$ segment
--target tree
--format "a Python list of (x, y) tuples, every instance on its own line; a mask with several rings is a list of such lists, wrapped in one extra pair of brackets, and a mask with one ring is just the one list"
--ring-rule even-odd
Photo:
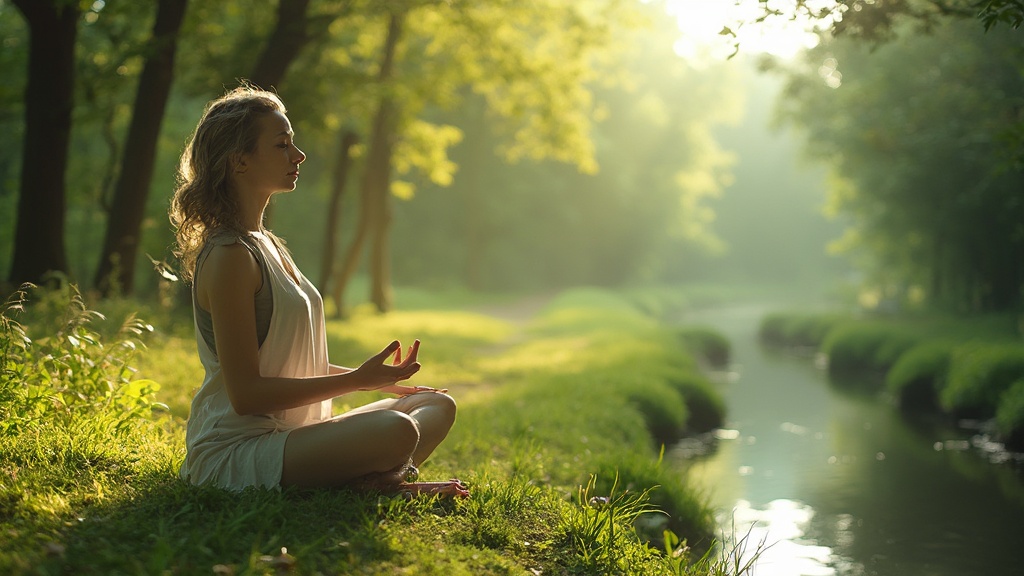
[(72, 109), (74, 104), (75, 44), (81, 11), (78, 2), (59, 0), (14, 0), (14, 4), (22, 13), (29, 27), (29, 49), (28, 78), (25, 94), (25, 131), (13, 258), (8, 280), (16, 285), (26, 281), (42, 281), (49, 272), (68, 272), (65, 245), (65, 176), (67, 168)]
[(158, 0), (157, 13), (145, 64), (139, 80), (129, 131), (125, 144), (120, 174), (107, 220), (107, 227), (99, 264), (94, 282), (104, 295), (118, 292), (128, 294), (133, 292), (136, 259), (141, 235), (141, 226), (152, 179), (159, 133), (172, 83), (177, 39), (187, 6), (187, 0)]
[(826, 4), (811, 0), (798, 0), (783, 9), (777, 8), (773, 0), (759, 0), (762, 10), (761, 19), (768, 17), (806, 17), (821, 23), (832, 33), (838, 35), (848, 34), (874, 40), (890, 38), (900, 23), (910, 20), (929, 28), (940, 23), (947, 17), (973, 18), (981, 22), (986, 31), (1001, 23), (1017, 30), (1024, 22), (1024, 0), (839, 0)]
[(344, 314), (344, 291), (358, 264), (363, 245), (369, 238), (371, 247), (371, 298), (380, 313), (388, 311), (391, 306), (388, 235), (391, 218), (390, 204), (388, 199), (392, 165), (391, 159), (395, 136), (397, 111), (394, 100), (388, 93), (388, 83), (392, 80), (396, 49), (402, 33), (403, 13), (389, 15), (386, 38), (382, 50), (381, 61), (377, 81), (382, 88), (377, 109), (371, 127), (368, 155), (361, 185), (361, 217), (335, 284), (333, 296), (339, 316)]
[[(498, 1), (460, 5), (427, 3), (409, 5), (404, 45), (395, 63), (395, 79), (387, 89), (389, 101), (378, 98), (369, 113), (376, 123), (366, 130), (376, 134), (383, 118), (392, 128), (394, 162), (373, 155), (386, 147), (374, 147), (374, 137), (370, 135), (363, 183), (374, 183), (370, 189), (385, 190), (384, 196), (361, 196), (376, 202), (360, 212), (387, 226), (390, 222), (392, 195), (410, 199), (418, 186), (414, 177), (441, 186), (450, 184), (455, 167), (445, 150), (460, 140), (462, 131), (454, 126), (436, 124), (441, 111), (462, 105), (473, 91), (482, 96), (487, 109), (487, 121), (501, 125), (501, 154), (510, 161), (556, 158), (589, 173), (596, 169), (589, 133), (594, 104), (587, 84), (604, 58), (603, 51), (613, 51), (614, 18), (630, 10), (625, 3), (613, 0), (569, 5), (560, 2), (522, 3)], [(333, 292), (339, 301), (354, 270), (364, 234), (372, 234), (377, 238), (370, 259), (372, 298), (379, 308), (386, 308), (390, 254), (387, 248), (388, 230), (360, 220)], [(349, 65), (364, 48), (358, 36), (345, 58)], [(372, 173), (378, 170), (393, 170), (396, 175)]]
[(335, 159), (329, 199), (326, 215), (326, 225), (324, 235), (324, 244), (321, 259), (321, 266), (318, 287), (322, 293), (328, 293), (330, 280), (333, 276), (340, 214), (340, 207), (346, 190), (353, 159), (352, 154), (352, 148), (358, 144), (359, 138), (358, 134), (350, 128), (345, 128), (338, 131), (340, 136), (337, 155)]
[(897, 296), (911, 292), (926, 295), (931, 303), (962, 311), (1008, 310), (1020, 305), (1024, 280), (1024, 205), (1020, 201), (1024, 172), (1012, 159), (1020, 152), (1006, 136), (1022, 121), (1020, 93), (1024, 93), (1024, 78), (1019, 69), (1024, 52), (1013, 30), (995, 29), (986, 32), (961, 20), (937, 25), (929, 36), (905, 36), (872, 48), (853, 38), (834, 39), (811, 52), (801, 69), (791, 72), (787, 96), (781, 99), (783, 116), (806, 131), (809, 149), (829, 162), (837, 176), (831, 202), (834, 211), (851, 216), (854, 226), (841, 245), (847, 250), (859, 249), (872, 257), (873, 284), (882, 292)]

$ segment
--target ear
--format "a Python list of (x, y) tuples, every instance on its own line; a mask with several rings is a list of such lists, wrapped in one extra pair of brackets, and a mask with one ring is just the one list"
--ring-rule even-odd
[(233, 173), (244, 173), (248, 170), (247, 155), (243, 154), (232, 154), (230, 158), (230, 164)]

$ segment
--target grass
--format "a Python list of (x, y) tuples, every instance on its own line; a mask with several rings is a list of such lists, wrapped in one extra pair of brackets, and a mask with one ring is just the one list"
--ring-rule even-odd
[(917, 411), (937, 411), (956, 418), (992, 420), (999, 438), (1012, 450), (1024, 450), (1024, 387), (1019, 383), (1024, 377), (1024, 349), (1021, 345), (1021, 324), (1015, 314), (960, 317), (941, 315), (923, 315), (863, 317), (798, 313), (777, 313), (766, 317), (761, 323), (760, 336), (764, 342), (799, 347), (813, 347), (827, 356), (830, 375), (856, 375), (855, 379), (843, 378), (870, 392), (876, 392), (879, 381), (884, 379), (884, 389), (903, 409)]
[[(6, 411), (0, 438), (0, 572), (6, 574), (348, 574), (732, 574), (726, 560), (709, 553), (716, 528), (704, 495), (687, 485), (681, 471), (662, 462), (654, 430), (665, 441), (685, 432), (697, 422), (721, 421), (723, 406), (713, 387), (699, 376), (696, 362), (677, 337), (621, 297), (598, 290), (571, 291), (556, 296), (535, 318), (512, 322), (452, 305), (434, 305), (421, 293), (416, 307), (382, 316), (357, 308), (348, 320), (328, 322), (332, 360), (355, 365), (394, 338), (423, 340), (419, 383), (449, 388), (460, 403), (460, 417), (448, 440), (422, 469), (424, 480), (459, 476), (470, 484), (473, 496), (466, 501), (408, 500), (352, 491), (248, 490), (239, 494), (186, 485), (178, 480), (188, 402), (202, 375), (191, 337), (180, 330), (181, 320), (168, 320), (171, 331), (132, 320), (106, 325), (70, 287), (60, 293), (31, 294), (44, 304), (27, 310), (17, 301), (8, 302), (0, 335), (0, 410)], [(336, 400), (337, 411), (375, 398), (371, 393)]]

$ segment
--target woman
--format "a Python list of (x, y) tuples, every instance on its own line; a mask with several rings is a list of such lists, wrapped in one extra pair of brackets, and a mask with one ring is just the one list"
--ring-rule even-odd
[[(209, 104), (181, 158), (178, 185), (171, 203), (170, 218), (176, 228), (177, 250), (184, 278), (191, 283), (198, 351), (207, 376), (192, 402), (186, 437), (187, 455), (181, 470), (182, 478), (196, 484), (211, 483), (234, 491), (250, 486), (330, 487), (355, 484), (390, 491), (468, 496), (460, 481), (416, 483), (416, 469), (444, 439), (455, 420), (456, 405), (444, 390), (399, 384), (419, 371), (417, 340), (403, 357), (401, 344), (396, 340), (354, 370), (328, 363), (322, 299), (314, 286), (299, 271), (282, 242), (262, 225), (264, 211), (272, 195), (294, 190), (305, 154), (297, 147), (285, 107), (277, 95), (245, 84)], [(396, 395), (332, 418), (331, 398), (358, 390), (376, 390)]]

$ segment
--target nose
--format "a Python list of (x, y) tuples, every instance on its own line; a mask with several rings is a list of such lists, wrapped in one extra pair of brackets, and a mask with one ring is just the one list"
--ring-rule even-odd
[(296, 146), (293, 146), (294, 150), (293, 158), (293, 162), (297, 165), (303, 163), (306, 158), (306, 156), (304, 152)]

